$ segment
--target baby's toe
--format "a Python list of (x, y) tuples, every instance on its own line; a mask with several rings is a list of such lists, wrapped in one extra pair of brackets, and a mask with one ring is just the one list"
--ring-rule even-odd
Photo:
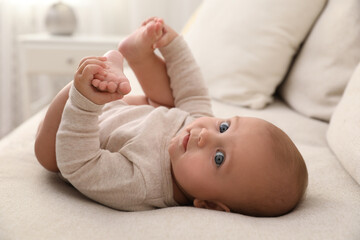
[(91, 81), (93, 87), (98, 88), (101, 81), (98, 79), (93, 79), (92, 82)]
[(107, 85), (108, 85), (106, 81), (103, 81), (99, 83), (98, 89), (102, 91), (106, 91), (107, 89)]
[(113, 93), (116, 92), (117, 87), (118, 87), (116, 83), (112, 82), (109, 82), (107, 86), (107, 90), (109, 93)]
[(118, 88), (118, 92), (124, 95), (128, 94), (129, 92), (130, 94), (131, 88), (131, 87), (128, 81), (125, 81), (120, 83)]

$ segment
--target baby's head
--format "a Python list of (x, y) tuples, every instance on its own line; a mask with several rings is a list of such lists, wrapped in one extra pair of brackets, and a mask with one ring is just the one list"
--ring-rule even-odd
[(308, 175), (306, 166), (300, 153), (289, 137), (281, 130), (269, 122), (257, 118), (245, 117), (236, 117), (226, 120), (208, 117), (204, 117), (196, 120), (185, 127), (172, 140), (169, 148), (174, 184), (187, 200), (193, 202), (194, 206), (212, 209), (236, 212), (254, 216), (278, 216), (289, 212), (299, 203), (307, 187)]

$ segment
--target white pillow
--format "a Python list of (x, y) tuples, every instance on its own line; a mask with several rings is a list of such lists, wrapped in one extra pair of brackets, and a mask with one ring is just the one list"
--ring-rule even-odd
[(328, 4), (319, 18), (294, 63), (287, 80), (285, 80), (280, 92), (285, 101), (293, 108), (304, 115), (326, 121), (329, 121), (330, 117), (339, 101), (348, 82), (357, 64), (360, 60), (360, 0), (329, 0)]
[(285, 76), (292, 58), (325, 4), (326, 0), (205, 0), (202, 4), (193, 23), (188, 29), (185, 38), (202, 70), (204, 77), (207, 82), (211, 96), (222, 101), (242, 106), (246, 106), (257, 109), (262, 108), (272, 101), (272, 96), (277, 86)]
[(332, 115), (327, 134), (328, 143), (335, 154), (344, 167), (356, 181), (360, 185), (360, 64), (359, 64), (349, 83), (339, 104)]

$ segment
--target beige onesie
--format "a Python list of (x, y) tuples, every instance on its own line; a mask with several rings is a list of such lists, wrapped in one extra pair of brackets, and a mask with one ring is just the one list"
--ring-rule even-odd
[(63, 177), (67, 179), (75, 188), (88, 197), (104, 205), (121, 210), (134, 211), (176, 206), (173, 196), (171, 169), (168, 147), (171, 139), (175, 136), (180, 129), (198, 117), (205, 116), (212, 116), (211, 106), (208, 92), (198, 67), (187, 45), (180, 35), (167, 46), (160, 50), (166, 62), (168, 74), (171, 79), (171, 85), (175, 102), (175, 108), (155, 107), (146, 105), (140, 106), (131, 106), (120, 100), (104, 105), (96, 105), (83, 96), (72, 86), (70, 92), (69, 99), (66, 104), (56, 139), (56, 154), (58, 166)]

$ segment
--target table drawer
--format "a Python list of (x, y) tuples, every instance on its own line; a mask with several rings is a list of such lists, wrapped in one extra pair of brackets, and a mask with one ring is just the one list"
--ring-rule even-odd
[(42, 47), (36, 48), (35, 47), (29, 48), (23, 48), (23, 55), (25, 62), (26, 66), (25, 68), (28, 74), (46, 74), (67, 75), (74, 74), (78, 66), (81, 59), (87, 56), (101, 56), (107, 51), (115, 47), (109, 48), (105, 47), (99, 48), (84, 48), (79, 46), (75, 48), (74, 47), (62, 48), (46, 48)]

